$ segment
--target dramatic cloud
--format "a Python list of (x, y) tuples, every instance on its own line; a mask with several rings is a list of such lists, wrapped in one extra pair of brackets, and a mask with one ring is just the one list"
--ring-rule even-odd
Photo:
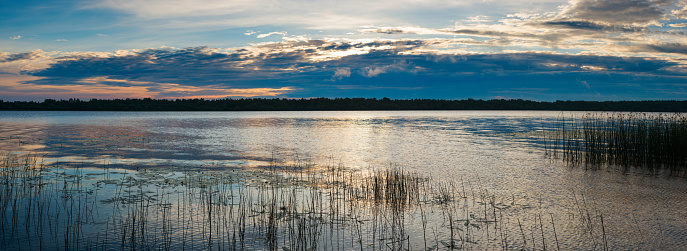
[[(654, 1), (642, 0), (574, 0), (560, 7), (557, 12), (528, 14), (524, 13), (511, 14), (495, 23), (482, 16), (475, 16), (450, 28), (434, 29), (415, 27), (370, 27), (358, 30), (363, 33), (374, 33), (388, 35), (433, 35), (446, 37), (459, 35), (465, 37), (463, 50), (481, 53), (487, 51), (516, 51), (530, 50), (556, 52), (568, 52), (572, 51), (621, 56), (638, 56), (643, 53), (657, 52), (682, 53), (674, 44), (679, 44), (687, 38), (683, 31), (662, 29), (660, 22), (671, 17), (670, 13), (679, 14), (681, 10), (676, 10), (672, 0), (658, 0)], [(686, 27), (681, 23), (666, 25), (677, 28)]]
[[(97, 0), (88, 5), (53, 5), (54, 12), (71, 13), (78, 8), (80, 15), (69, 15), (71, 22), (51, 25), (61, 19), (50, 12), (33, 13), (40, 25), (28, 26), (19, 11), (12, 17), (1, 17), (6, 35), (27, 34), (21, 41), (0, 40), (0, 75), (4, 95), (21, 96), (21, 90), (43, 97), (51, 92), (78, 96), (147, 97), (167, 98), (188, 97), (381, 97), (412, 98), (489, 98), (493, 97), (541, 99), (681, 99), (687, 74), (687, 0), (532, 0), (525, 2), (506, 0), (360, 1), (310, 1), (130, 0)], [(29, 14), (38, 10), (27, 5), (23, 10)], [(88, 20), (78, 19), (82, 16), (91, 16)]]
[(556, 27), (566, 29), (575, 29), (588, 30), (610, 32), (639, 32), (645, 30), (639, 27), (625, 26), (621, 26), (609, 25), (601, 23), (588, 21), (563, 21), (557, 20), (555, 21), (551, 21), (541, 22), (540, 25), (545, 26)]
[(574, 0), (570, 5), (565, 7), (558, 17), (559, 19), (576, 20), (583, 20), (603, 22), (611, 24), (623, 24), (644, 26), (657, 24), (657, 21), (664, 17), (665, 11), (661, 7), (673, 1), (659, 0), (652, 1), (648, 0)]
[[(272, 43), (232, 50), (223, 50), (200, 47), (180, 49), (164, 48), (93, 55), (75, 55), (57, 58), (48, 68), (22, 73), (39, 78), (22, 82), (35, 89), (39, 86), (99, 88), (162, 98), (195, 97), (219, 98), (224, 97), (280, 96), (284, 97), (323, 96), (331, 97), (360, 96), (372, 96), (382, 92), (392, 96), (407, 93), (430, 95), (443, 98), (456, 98), (476, 96), (530, 95), (544, 97), (589, 91), (589, 79), (603, 79), (607, 86), (634, 84), (644, 91), (652, 88), (645, 80), (660, 81), (661, 85), (674, 85), (686, 79), (687, 74), (680, 62), (659, 58), (604, 56), (595, 55), (522, 52), (518, 53), (446, 54), (435, 48), (453, 44), (453, 39), (435, 40), (371, 40), (335, 42), (320, 40)], [(647, 50), (684, 53), (684, 44), (666, 44), (661, 47), (646, 47)], [(534, 92), (545, 86), (549, 90), (547, 94)], [(611, 94), (612, 91), (595, 88), (594, 92)]]
[(44, 52), (40, 50), (34, 50), (34, 51), (12, 54), (0, 52), (0, 63), (6, 62), (10, 62), (24, 60), (29, 60), (38, 59), (44, 57)]
[(687, 55), (687, 44), (677, 43), (664, 43), (666, 44), (661, 44), (647, 45), (647, 47), (658, 52), (673, 53), (683, 54)]
[[(268, 80), (275, 78), (280, 74), (295, 74), (320, 69), (315, 62), (331, 60), (349, 55), (379, 51), (386, 53), (396, 53), (413, 49), (423, 45), (423, 41), (377, 41), (346, 43), (327, 42), (319, 40), (314, 41), (273, 43), (240, 49), (232, 52), (222, 52), (204, 47), (177, 49), (166, 48), (158, 49), (150, 49), (138, 52), (123, 53), (119, 56), (81, 55), (60, 58), (48, 68), (30, 73), (31, 75), (49, 78), (46, 83), (65, 81), (69, 82), (75, 79), (103, 76), (114, 76), (118, 79), (191, 84), (196, 86), (231, 83), (238, 86), (247, 81)], [(396, 69), (396, 66), (384, 66), (383, 69)], [(18, 58), (19, 54), (11, 57)], [(20, 54), (24, 57), (29, 54)]]

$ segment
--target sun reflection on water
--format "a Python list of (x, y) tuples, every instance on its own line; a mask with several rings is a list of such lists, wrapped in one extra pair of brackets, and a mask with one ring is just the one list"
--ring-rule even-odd
[[(156, 198), (156, 207), (145, 213), (161, 218), (172, 209), (186, 213), (185, 217), (202, 218), (209, 207), (198, 199), (181, 209), (177, 200), (191, 200), (187, 196), (201, 196), (200, 190), (184, 196), (182, 192), (201, 185), (192, 180), (213, 176), (202, 172), (217, 171), (242, 173), (239, 180), (274, 185), (274, 177), (265, 174), (265, 170), (279, 172), (283, 175), (307, 175), (341, 167), (362, 177), (372, 176), (376, 171), (399, 167), (427, 178), (434, 186), (423, 201), (431, 204), (441, 200), (438, 191), (451, 183), (451, 194), (478, 199), (449, 207), (437, 206), (435, 215), (425, 215), (431, 221), (446, 223), (447, 212), (463, 212), (453, 216), (456, 229), (470, 231), (472, 240), (482, 243), (473, 247), (503, 247), (507, 244), (512, 248), (542, 249), (545, 242), (552, 250), (554, 227), (561, 249), (603, 249), (604, 245), (625, 249), (687, 246), (683, 230), (687, 228), (684, 196), (687, 192), (687, 186), (683, 180), (648, 176), (641, 173), (622, 173), (599, 170), (570, 169), (544, 156), (538, 135), (561, 115), (556, 112), (527, 112), (427, 111), (423, 112), (303, 112), (275, 113), (266, 112), (148, 113), (44, 113), (2, 112), (0, 119), (0, 152), (36, 156), (41, 164), (56, 169), (50, 175), (71, 181), (75, 166), (87, 178), (83, 186), (92, 186), (101, 198), (114, 196), (116, 189), (104, 187), (117, 184), (131, 190), (130, 202), (140, 202), (139, 198)], [(250, 199), (262, 198), (256, 185), (244, 187), (233, 184), (229, 191), (241, 188)], [(409, 213), (403, 224), (422, 226), (423, 217)], [(164, 232), (169, 222), (150, 220), (154, 231)], [(177, 240), (191, 237), (192, 233), (175, 232), (163, 237)], [(277, 208), (271, 216), (292, 220), (293, 215)], [(420, 236), (426, 232), (416, 227), (407, 229), (406, 235)], [(352, 212), (364, 218), (371, 212), (361, 202), (361, 211)], [(308, 193), (307, 186), (300, 186), (295, 193)], [(264, 238), (266, 233), (259, 230), (252, 238)], [(447, 234), (446, 225), (440, 225), (442, 237)], [(148, 186), (143, 194), (135, 190), (140, 186)], [(250, 210), (270, 212), (258, 205)], [(481, 208), (479, 213), (461, 210)], [(125, 215), (123, 221), (132, 220), (133, 215)], [(436, 247), (448, 245), (435, 240)], [(492, 213), (485, 216), (485, 204)], [(115, 216), (103, 212), (103, 219)], [(124, 202), (117, 198), (108, 204)], [(215, 233), (231, 235), (232, 231)], [(168, 192), (164, 200), (158, 197)], [(412, 246), (421, 247), (418, 240)], [(318, 184), (323, 190), (329, 186)], [(105, 222), (94, 218), (95, 223)], [(519, 240), (531, 240), (525, 244)]]

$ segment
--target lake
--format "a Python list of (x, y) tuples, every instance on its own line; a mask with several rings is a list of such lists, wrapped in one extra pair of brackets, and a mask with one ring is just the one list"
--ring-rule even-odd
[[(545, 154), (542, 138), (562, 116), (581, 117), (585, 112), (519, 111), (380, 111), (304, 112), (41, 112), (1, 111), (0, 116), (0, 149), (8, 162), (31, 158), (43, 171), (13, 176), (7, 171), (3, 176), (5, 190), (14, 192), (4, 198), (1, 249), (15, 249), (29, 241), (34, 249), (96, 248), (137, 249), (307, 249), (427, 249), (471, 248), (476, 249), (612, 249), (616, 250), (687, 249), (687, 183), (685, 179), (650, 174), (637, 170), (570, 168), (562, 161)], [(390, 206), (374, 195), (375, 203), (364, 200), (369, 178), (389, 170), (417, 177), (419, 198), (406, 198), (410, 205)], [(55, 218), (35, 219), (36, 208), (59, 215), (63, 226), (47, 226)], [(34, 182), (38, 176), (46, 185), (45, 193), (17, 185)], [(110, 212), (95, 215), (72, 211), (77, 202), (85, 203), (84, 210)], [(321, 203), (320, 211), (306, 206), (308, 201)], [(224, 195), (224, 205), (215, 197), (203, 200), (209, 194)], [(215, 182), (207, 185), (191, 183), (194, 179)], [(271, 202), (278, 209), (264, 209)], [(20, 194), (35, 194), (28, 199)], [(129, 197), (122, 199), (127, 188)]]

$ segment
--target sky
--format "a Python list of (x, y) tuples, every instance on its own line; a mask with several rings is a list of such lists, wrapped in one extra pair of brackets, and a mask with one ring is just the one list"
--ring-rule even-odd
[(99, 0), (24, 0), (0, 2), (0, 100), (10, 101), (78, 98), (83, 99), (147, 98), (166, 99), (193, 98), (342, 98), (349, 97), (407, 99), (523, 99), (543, 101), (566, 100), (687, 100), (687, 0), (382, 0)]

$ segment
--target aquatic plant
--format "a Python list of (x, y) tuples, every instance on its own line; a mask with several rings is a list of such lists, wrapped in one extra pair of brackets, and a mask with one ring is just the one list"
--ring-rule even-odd
[[(50, 249), (197, 250), (376, 250), (497, 249), (540, 249), (558, 246), (559, 238), (556, 231), (560, 220), (548, 222), (539, 210), (531, 210), (532, 206), (516, 202), (516, 197), (501, 198), (478, 182), (467, 180), (434, 182), (429, 178), (395, 167), (372, 170), (349, 169), (340, 165), (321, 168), (273, 168), (253, 170), (200, 171), (157, 168), (134, 170), (76, 167), (44, 167), (38, 157), (22, 158), (8, 154), (0, 160), (0, 249)], [(601, 216), (583, 198), (578, 209), (567, 216), (580, 222), (580, 228), (593, 248), (606, 247), (607, 236)]]
[(579, 119), (572, 118), (567, 120), (563, 117), (554, 125), (553, 132), (548, 135), (546, 153), (554, 157), (561, 157), (571, 166), (584, 166), (588, 168), (597, 168), (605, 166), (610, 166), (622, 169), (635, 168), (647, 170), (654, 173), (664, 172), (673, 176), (687, 176), (687, 118), (684, 114), (622, 113), (590, 113)]

